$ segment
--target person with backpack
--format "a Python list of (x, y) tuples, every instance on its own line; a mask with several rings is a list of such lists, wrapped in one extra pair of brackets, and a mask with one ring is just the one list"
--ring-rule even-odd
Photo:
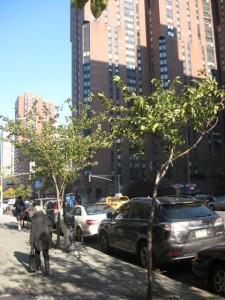
[(16, 201), (14, 205), (15, 209), (14, 214), (15, 212), (15, 216), (17, 220), (18, 230), (20, 231), (22, 228), (23, 214), (24, 208), (25, 210), (25, 205), (23, 200), (21, 196), (19, 196)]

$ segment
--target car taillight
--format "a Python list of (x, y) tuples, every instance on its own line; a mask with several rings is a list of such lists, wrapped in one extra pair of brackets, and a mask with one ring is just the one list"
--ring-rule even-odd
[(58, 204), (57, 201), (54, 205), (53, 214), (58, 214)]
[(96, 225), (100, 224), (100, 221), (98, 220), (86, 220), (86, 224), (89, 225)]
[(224, 222), (223, 218), (222, 217), (218, 217), (215, 222), (214, 226), (219, 226), (223, 224)]
[(171, 251), (173, 252), (169, 252), (168, 251), (167, 256), (172, 257), (178, 257), (180, 254), (180, 252), (176, 251)]
[(162, 225), (164, 229), (164, 230), (169, 231), (173, 231), (174, 233), (177, 232), (186, 231), (185, 225), (184, 227), (182, 224), (178, 223), (174, 222), (176, 223), (171, 224), (173, 223), (162, 223)]

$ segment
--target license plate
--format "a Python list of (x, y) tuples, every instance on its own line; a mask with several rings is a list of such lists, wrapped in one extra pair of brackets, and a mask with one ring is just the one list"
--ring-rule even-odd
[(207, 237), (207, 230), (206, 229), (202, 229), (200, 230), (196, 230), (195, 232), (196, 238), (200, 238)]

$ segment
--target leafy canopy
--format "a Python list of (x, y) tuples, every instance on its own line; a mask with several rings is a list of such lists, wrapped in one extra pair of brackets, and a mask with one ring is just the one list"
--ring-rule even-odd
[(72, 8), (74, 6), (78, 9), (80, 10), (84, 7), (87, 2), (90, 2), (90, 5), (91, 11), (93, 15), (96, 19), (100, 17), (103, 11), (104, 10), (106, 9), (108, 2), (108, 0), (75, 0), (71, 0), (71, 4)]
[(125, 102), (125, 106), (114, 106), (111, 100), (106, 98), (102, 93), (98, 94), (99, 98), (103, 105), (112, 111), (113, 115), (110, 119), (112, 126), (112, 130), (114, 135), (128, 138), (135, 147), (138, 148), (139, 154), (144, 152), (145, 138), (146, 134), (151, 134), (155, 136), (161, 144), (166, 155), (171, 158), (171, 153), (173, 153), (171, 162), (182, 154), (181, 146), (186, 142), (186, 137), (185, 133), (187, 126), (191, 126), (194, 131), (200, 136), (204, 135), (216, 125), (219, 111), (224, 110), (224, 103), (225, 93), (224, 89), (219, 89), (216, 81), (204, 76), (203, 77), (192, 81), (192, 85), (188, 85), (181, 88), (181, 83), (179, 78), (175, 78), (169, 89), (164, 89), (160, 80), (152, 79), (153, 91), (149, 96), (142, 96), (129, 91), (128, 87), (124, 85), (120, 77), (116, 76), (114, 80), (121, 91), (122, 97)]
[[(105, 119), (105, 113), (101, 112), (97, 113), (90, 109), (91, 96), (87, 104), (79, 105), (79, 113), (70, 104), (71, 116), (66, 118), (66, 123), (62, 125), (56, 125), (60, 114), (58, 112), (55, 116), (51, 116), (46, 106), (41, 114), (38, 112), (36, 102), (33, 106), (25, 118), (13, 120), (3, 117), (2, 118), (5, 123), (2, 129), (9, 133), (7, 139), (14, 143), (15, 147), (21, 149), (24, 156), (29, 161), (35, 161), (35, 171), (40, 175), (53, 178), (58, 195), (63, 195), (65, 189), (69, 181), (77, 179), (80, 175), (82, 170), (87, 167), (92, 166), (98, 163), (93, 159), (95, 154), (101, 149), (109, 147), (111, 135), (102, 129), (102, 123)], [(40, 131), (36, 130), (40, 125)]]

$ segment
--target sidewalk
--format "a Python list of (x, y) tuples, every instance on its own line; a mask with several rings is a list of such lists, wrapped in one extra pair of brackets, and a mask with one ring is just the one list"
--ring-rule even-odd
[[(142, 300), (146, 299), (146, 292), (147, 286), (146, 271), (142, 268), (122, 261), (79, 243), (75, 243), (76, 251), (68, 254), (61, 250), (52, 248), (50, 251), (50, 264), (52, 273), (50, 277), (45, 277), (42, 272), (32, 273), (28, 273), (28, 256), (30, 248), (29, 243), (29, 228), (17, 232), (16, 218), (10, 215), (0, 216), (0, 255), (1, 259), (0, 276), (0, 300), (66, 300), (94, 300)], [(154, 273), (153, 296), (154, 300), (214, 300), (225, 299), (196, 288), (194, 288), (170, 279), (158, 273)]]

